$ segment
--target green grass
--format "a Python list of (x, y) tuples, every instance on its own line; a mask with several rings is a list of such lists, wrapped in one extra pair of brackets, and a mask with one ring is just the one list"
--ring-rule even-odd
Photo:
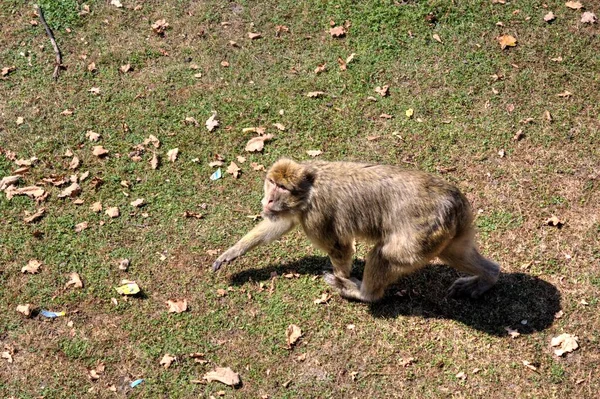
[[(580, 12), (566, 8), (563, 1), (527, 2), (368, 1), (190, 2), (129, 2), (119, 9), (104, 1), (65, 1), (41, 1), (67, 67), (53, 82), (54, 53), (41, 25), (31, 26), (33, 4), (7, 0), (0, 5), (0, 18), (6, 22), (0, 41), (0, 67), (16, 67), (0, 83), (0, 177), (11, 175), (18, 166), (7, 156), (41, 159), (24, 177), (21, 186), (43, 182), (43, 178), (91, 172), (82, 185), (82, 206), (57, 197), (61, 189), (45, 185), (51, 196), (40, 206), (27, 197), (0, 198), (0, 297), (4, 306), (0, 318), (1, 344), (13, 353), (14, 363), (1, 359), (0, 392), (1, 397), (113, 397), (110, 386), (133, 397), (207, 397), (221, 390), (234, 397), (492, 397), (590, 397), (597, 391), (598, 295), (600, 116), (598, 27), (580, 24)], [(440, 173), (462, 189), (473, 204), (482, 252), (500, 263), (504, 273), (497, 287), (480, 301), (447, 299), (444, 293), (458, 274), (439, 264), (400, 280), (379, 305), (350, 303), (334, 295), (326, 306), (312, 303), (328, 288), (319, 277), (330, 262), (298, 232), (246, 255), (217, 274), (209, 271), (216, 250), (224, 250), (256, 223), (249, 217), (259, 212), (263, 172), (252, 170), (251, 161), (267, 166), (282, 156), (308, 160), (307, 150), (322, 149), (321, 159), (383, 162)], [(244, 384), (236, 390), (216, 383), (191, 384), (218, 365), (240, 372)], [(244, 145), (253, 135), (242, 128), (264, 125), (275, 137), (260, 154), (244, 153)], [(549, 339), (564, 332), (579, 336), (580, 350), (563, 358), (553, 356)], [(242, 177), (209, 181), (216, 154), (241, 166)], [(21, 317), (14, 308), (28, 302), (38, 309), (65, 310), (68, 316), (51, 321)], [(138, 281), (144, 295), (124, 300), (114, 289), (123, 278)], [(136, 163), (127, 155), (151, 133), (161, 139), (160, 149), (147, 148)], [(293, 322), (305, 333), (293, 350), (286, 349), (285, 330)], [(165, 300), (186, 297), (191, 308), (184, 314), (168, 314)], [(88, 209), (94, 201), (120, 208), (121, 216), (114, 219)], [(327, 33), (332, 20), (339, 25), (351, 22), (346, 38), (334, 39)], [(502, 51), (494, 38), (505, 33), (517, 37), (518, 46)], [(23, 276), (20, 270), (32, 258), (44, 262), (40, 274)], [(46, 206), (46, 214), (38, 223), (24, 224), (23, 215)], [(64, 288), (70, 272), (80, 273), (84, 289)], [(161, 38), (149, 26), (163, 17), (171, 26)], [(360, 244), (354, 273), (360, 276), (368, 246)], [(101, 361), (107, 370), (93, 383), (86, 373)], [(78, 171), (68, 170), (67, 148), (82, 160)], [(211, 133), (203, 125), (214, 110), (221, 125)], [(111, 152), (103, 161), (92, 155), (92, 146), (101, 144)], [(566, 222), (560, 230), (543, 223), (553, 213)], [(168, 370), (158, 363), (166, 352), (179, 358)], [(373, 88), (390, 84), (390, 96), (381, 98)], [(162, 158), (158, 170), (149, 168), (153, 150)], [(357, 53), (344, 72), (336, 60)], [(166, 155), (170, 148), (179, 148), (179, 159), (171, 164)], [(195, 363), (189, 353), (204, 352), (207, 364)], [(103, 136), (96, 144), (85, 139), (89, 129)], [(120, 258), (132, 260), (128, 272), (117, 270)], [(202, 212), (203, 219), (183, 218), (184, 211)], [(512, 340), (504, 327), (518, 328), (522, 335)], [(549, 9), (558, 17), (551, 25), (542, 20)], [(138, 210), (128, 204), (141, 197), (148, 203)], [(523, 359), (539, 365), (536, 373), (521, 365)], [(324, 98), (307, 98), (306, 92), (324, 90)], [(89, 228), (76, 234), (73, 226), (85, 220)], [(132, 390), (126, 384), (139, 377), (146, 381)], [(276, 25), (286, 25), (290, 30), (275, 37)], [(247, 32), (262, 32), (263, 39), (249, 40)], [(80, 16), (81, 4), (89, 4), (91, 13)], [(313, 70), (324, 62), (328, 70), (318, 75)], [(185, 124), (185, 117), (194, 117), (201, 126)], [(512, 138), (520, 128), (525, 136), (517, 143)], [(432, 25), (424, 18), (431, 12), (438, 18)], [(566, 90), (574, 94), (569, 99), (555, 96)], [(287, 130), (278, 132), (271, 124), (283, 123)], [(95, 190), (91, 185), (94, 177), (104, 180)], [(289, 279), (282, 276), (292, 270), (301, 276)], [(415, 363), (404, 367), (401, 360), (411, 357)], [(132, 72), (118, 71), (129, 62)], [(224, 298), (216, 290), (230, 287)], [(87, 90), (100, 87), (99, 97)]]

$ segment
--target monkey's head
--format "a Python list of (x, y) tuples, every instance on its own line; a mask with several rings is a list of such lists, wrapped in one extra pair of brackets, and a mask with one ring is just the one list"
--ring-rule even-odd
[(263, 217), (274, 219), (278, 217), (296, 213), (306, 208), (310, 192), (314, 179), (314, 175), (308, 167), (288, 159), (280, 159), (270, 168), (267, 174), (264, 185), (264, 197), (261, 202), (263, 206)]

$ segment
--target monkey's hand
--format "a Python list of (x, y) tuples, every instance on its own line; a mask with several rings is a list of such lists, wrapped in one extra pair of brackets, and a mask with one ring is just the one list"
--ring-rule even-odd
[(242, 254), (240, 252), (236, 245), (233, 246), (219, 256), (213, 264), (212, 267), (212, 271), (216, 271), (220, 269), (222, 265), (226, 264), (232, 261)]

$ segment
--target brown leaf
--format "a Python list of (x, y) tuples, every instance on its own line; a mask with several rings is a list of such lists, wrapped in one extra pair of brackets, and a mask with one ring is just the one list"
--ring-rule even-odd
[(45, 210), (47, 210), (43, 207), (39, 209), (34, 213), (30, 215), (25, 217), (24, 220), (25, 223), (30, 223), (38, 220), (45, 214)]
[(568, 98), (572, 96), (573, 94), (567, 90), (564, 91), (564, 92), (557, 94), (557, 97), (566, 98)]
[(547, 109), (544, 113), (545, 118), (550, 122), (554, 121), (553, 120), (553, 118), (551, 114)]
[(218, 366), (215, 370), (207, 373), (202, 378), (208, 382), (218, 381), (227, 385), (231, 386), (235, 386), (240, 385), (241, 381), (238, 373), (235, 373), (232, 369), (228, 367), (224, 368)]
[(517, 42), (516, 38), (510, 35), (505, 35), (497, 37), (497, 39), (501, 47), (501, 49), (505, 49), (507, 47), (512, 47), (516, 46)]
[(334, 27), (330, 28), (329, 33), (332, 37), (339, 38), (343, 37), (345, 36), (347, 32), (344, 26), (336, 26), (338, 27)]
[(132, 69), (131, 64), (128, 63), (123, 65), (119, 67), (120, 72), (125, 73), (130, 72)]
[(159, 164), (159, 160), (158, 156), (155, 151), (153, 154), (152, 160), (151, 158), (150, 163), (152, 169), (157, 169)]
[(156, 34), (160, 35), (164, 35), (165, 31), (169, 28), (169, 24), (167, 23), (165, 19), (161, 19), (157, 20), (151, 25), (152, 29)]
[(313, 302), (316, 304), (324, 304), (328, 302), (331, 298), (332, 296), (328, 293), (324, 292), (326, 293), (322, 293), (320, 298), (314, 300)]
[(208, 131), (211, 132), (217, 127), (219, 126), (219, 122), (216, 118), (217, 113), (215, 112), (206, 120), (205, 124)]
[(564, 222), (554, 215), (551, 216), (553, 217), (548, 218), (545, 222), (546, 225), (548, 225), (556, 227), (562, 227), (564, 224)]
[(14, 66), (10, 66), (12, 67), (3, 67), (1, 71), (1, 76), (6, 76), (10, 73), (16, 70), (16, 67)]
[(266, 127), (259, 126), (257, 127), (250, 127), (244, 128), (242, 129), (242, 133), (256, 133), (260, 135), (262, 135), (265, 133), (266, 129)]
[(262, 37), (261, 33), (258, 33), (248, 32), (248, 37), (252, 40), (254, 40), (262, 38)]
[(217, 289), (216, 292), (218, 297), (223, 297), (227, 295), (227, 290), (223, 289)]
[(324, 63), (319, 65), (314, 69), (315, 74), (318, 74), (323, 72), (326, 71), (326, 63)]
[(79, 223), (75, 225), (74, 230), (77, 234), (78, 233), (88, 228), (88, 222), (86, 221)]
[(559, 357), (565, 354), (573, 351), (578, 348), (578, 337), (567, 333), (564, 333), (556, 337), (552, 338), (551, 343), (551, 347), (560, 346), (559, 348), (554, 350), (554, 354)]
[(120, 215), (119, 208), (117, 207), (109, 207), (105, 212), (105, 214), (112, 218), (115, 218), (119, 216)]
[(168, 307), (168, 312), (171, 313), (181, 313), (186, 311), (188, 306), (188, 303), (186, 299), (174, 299), (172, 300), (167, 300), (166, 303)]
[(302, 335), (302, 333), (301, 328), (294, 324), (290, 324), (287, 329), (286, 332), (286, 340), (288, 348), (289, 349), (291, 349)]
[(80, 161), (78, 157), (76, 156), (74, 156), (69, 165), (69, 169), (75, 170), (76, 169), (80, 166)]
[(9, 176), (3, 177), (0, 181), (0, 191), (2, 191), (6, 189), (10, 186), (16, 184), (21, 178), (21, 176), (15, 175), (11, 176)]
[(184, 211), (183, 216), (186, 218), (192, 218), (201, 219), (203, 218), (203, 214), (197, 212), (189, 211)]
[(444, 43), (443, 42), (438, 34), (434, 34), (432, 35), (433, 39), (434, 39), (440, 43)]
[(401, 358), (399, 364), (403, 367), (407, 367), (415, 363), (416, 361), (416, 359), (412, 357), (408, 357), (406, 358)]
[(13, 363), (13, 359), (12, 355), (10, 351), (3, 351), (2, 353), (1, 351), (0, 357), (4, 359), (7, 359), (8, 363)]
[(383, 113), (378, 117), (385, 119), (389, 119), (393, 118), (393, 116), (389, 114)]
[(148, 138), (144, 140), (143, 145), (146, 146), (150, 144), (151, 144), (156, 148), (158, 149), (160, 146), (160, 140), (155, 136), (151, 134)]
[(91, 130), (88, 130), (86, 133), (86, 139), (87, 137), (89, 141), (96, 142), (100, 138), (100, 134), (96, 133)]
[(280, 37), (280, 35), (284, 32), (289, 32), (289, 28), (287, 26), (283, 25), (276, 25), (276, 31), (275, 35), (276, 37)]
[(219, 167), (223, 165), (223, 161), (217, 160), (215, 161), (213, 161), (209, 163), (209, 166), (212, 167)]
[(95, 213), (101, 212), (102, 210), (102, 203), (99, 201), (95, 202), (89, 208)]
[(118, 265), (118, 269), (122, 271), (127, 271), (130, 264), (130, 260), (126, 258), (123, 258), (119, 260)]
[(374, 89), (381, 97), (385, 97), (389, 95), (389, 85), (385, 85), (381, 87), (379, 86)]
[(233, 162), (231, 162), (226, 171), (227, 173), (232, 174), (233, 177), (237, 179), (239, 175), (239, 173), (241, 169)]
[(513, 137), (513, 140), (516, 141), (520, 141), (524, 136), (523, 130), (521, 129), (519, 129), (515, 134)]
[(271, 140), (274, 136), (271, 134), (255, 137), (249, 140), (246, 145), (245, 150), (249, 152), (259, 152), (263, 150), (265, 142)]
[(176, 357), (171, 355), (167, 353), (162, 358), (159, 363), (161, 365), (166, 369), (170, 367), (173, 362), (176, 361)]
[(168, 160), (171, 162), (175, 162), (177, 158), (179, 150), (178, 148), (176, 148), (169, 150), (167, 153)]
[(42, 263), (39, 261), (35, 259), (31, 259), (27, 264), (27, 265), (22, 267), (21, 270), (22, 273), (26, 273), (35, 274), (39, 272), (39, 268), (41, 267)]
[(250, 165), (254, 171), (258, 171), (265, 170), (265, 169), (264, 165), (253, 162), (249, 164)]
[(103, 147), (103, 146), (95, 146), (94, 145), (92, 154), (98, 157), (103, 157), (105, 156), (110, 152)]
[(131, 202), (130, 201), (130, 205), (133, 207), (137, 207), (138, 208), (144, 205), (145, 205), (145, 200), (143, 198), (139, 198)]
[(241, 156), (237, 156), (236, 159), (239, 161), (237, 162), (243, 163), (247, 160), (246, 159), (245, 157), (240, 155)]
[(550, 11), (543, 18), (545, 22), (551, 22), (555, 20), (556, 18), (556, 17), (552, 11)]
[(322, 151), (320, 150), (309, 150), (305, 152), (309, 155), (309, 156), (314, 157), (318, 156), (322, 154)]
[(31, 316), (32, 306), (31, 304), (26, 304), (24, 305), (19, 305), (16, 307), (16, 311), (22, 314), (27, 317)]
[(581, 21), (583, 23), (593, 24), (597, 22), (597, 18), (595, 14), (592, 12), (587, 11), (582, 14)]
[(457, 373), (455, 376), (457, 379), (462, 380), (466, 380), (467, 376), (464, 372), (460, 371), (462, 372)]
[(98, 95), (99, 95), (101, 91), (100, 88), (96, 87), (93, 87), (88, 90), (91, 94)]
[(511, 327), (505, 327), (505, 329), (510, 337), (514, 339), (515, 339), (521, 335), (518, 331), (518, 330), (510, 328)]
[(277, 129), (281, 131), (285, 131), (286, 129), (285, 125), (284, 125), (280, 123), (274, 123), (273, 126), (277, 128)]
[(313, 91), (315, 92), (310, 92), (306, 94), (307, 97), (312, 98), (319, 98), (325, 95), (325, 92), (321, 91)]
[(80, 185), (76, 183), (72, 183), (72, 184), (63, 190), (58, 196), (59, 198), (70, 197), (75, 197), (81, 193), (81, 189)]
[(5, 189), (6, 197), (10, 200), (13, 196), (18, 195), (25, 195), (33, 199), (37, 199), (43, 197), (46, 191), (42, 188), (37, 186), (29, 186), (21, 188), (16, 188), (11, 185)]
[(78, 273), (74, 272), (73, 272), (69, 274), (70, 280), (65, 284), (65, 288), (72, 286), (75, 288), (82, 288), (83, 284), (80, 277)]
[(583, 6), (581, 2), (577, 1), (569, 1), (565, 3), (565, 6), (571, 9), (576, 10), (583, 8)]
[(526, 367), (533, 371), (537, 371), (537, 367), (530, 362), (526, 360), (522, 360), (522, 364)]
[(199, 122), (193, 117), (186, 117), (184, 121), (185, 124), (188, 125), (192, 125), (196, 127), (200, 126), (199, 125)]

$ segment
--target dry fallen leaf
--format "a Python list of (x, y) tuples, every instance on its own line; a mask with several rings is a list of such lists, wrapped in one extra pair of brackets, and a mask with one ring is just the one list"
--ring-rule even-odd
[(258, 33), (248, 32), (247, 36), (252, 40), (263, 38), (262, 37), (261, 33)]
[(215, 370), (207, 373), (202, 378), (208, 382), (218, 381), (227, 385), (231, 386), (235, 386), (240, 385), (241, 381), (238, 373), (235, 373), (232, 369), (228, 367), (224, 368), (218, 366)]
[(519, 129), (515, 134), (513, 137), (513, 140), (516, 141), (520, 141), (524, 136), (523, 130), (521, 129)]
[(83, 284), (80, 277), (78, 273), (74, 272), (73, 272), (69, 274), (70, 280), (65, 284), (65, 288), (72, 286), (75, 288), (82, 288)]
[(166, 303), (168, 307), (168, 312), (171, 313), (181, 313), (186, 311), (188, 306), (188, 304), (187, 299), (174, 299), (172, 300), (167, 300)]
[(151, 134), (148, 138), (144, 140), (143, 145), (147, 146), (147, 145), (151, 144), (156, 148), (158, 149), (160, 146), (160, 140), (155, 136)]
[(407, 357), (409, 358), (401, 358), (399, 362), (402, 367), (407, 367), (411, 365), (416, 362), (416, 359), (412, 357)]
[(533, 371), (537, 371), (537, 367), (530, 362), (526, 360), (522, 360), (522, 364), (526, 367)]
[(550, 122), (554, 121), (553, 120), (551, 113), (547, 110), (544, 113), (544, 117)]
[(16, 188), (11, 185), (6, 188), (5, 191), (6, 195), (9, 200), (16, 195), (25, 195), (32, 199), (36, 199), (43, 198), (46, 192), (43, 188), (36, 186), (29, 186), (21, 188)]
[(12, 355), (10, 351), (4, 351), (2, 352), (0, 357), (4, 359), (7, 359), (8, 363), (13, 363), (13, 359)]
[(45, 210), (47, 210), (43, 207), (39, 209), (34, 213), (28, 216), (23, 219), (25, 223), (30, 223), (38, 220), (45, 214)]
[(131, 71), (132, 69), (131, 64), (127, 63), (128, 64), (121, 65), (119, 69), (121, 73), (126, 73)]
[(91, 94), (98, 95), (99, 95), (101, 91), (100, 88), (96, 87), (93, 87), (88, 90)]
[(517, 42), (516, 38), (510, 35), (505, 35), (497, 37), (497, 39), (501, 47), (501, 49), (505, 49), (507, 47), (512, 47), (516, 46)]
[(306, 152), (309, 156), (314, 157), (318, 156), (322, 154), (322, 151), (320, 150), (307, 150)]
[(35, 259), (31, 259), (27, 264), (21, 268), (21, 273), (26, 273), (35, 274), (39, 272), (39, 269), (42, 264), (41, 262)]
[(216, 112), (212, 112), (214, 113), (206, 120), (205, 125), (208, 131), (211, 132), (217, 127), (219, 126), (219, 122), (216, 118), (217, 113)]
[(556, 227), (560, 227), (564, 225), (564, 221), (560, 220), (557, 216), (553, 215), (545, 221), (545, 224), (551, 226)]
[(88, 228), (88, 222), (86, 221), (79, 223), (74, 226), (74, 230), (77, 234), (78, 233)]
[(557, 97), (566, 98), (568, 98), (572, 96), (573, 95), (570, 91), (566, 90), (564, 92), (557, 94)]
[(345, 36), (347, 32), (344, 26), (336, 26), (338, 27), (334, 27), (330, 28), (329, 33), (332, 37), (340, 38)]
[(151, 25), (153, 31), (157, 34), (160, 35), (164, 35), (164, 32), (169, 28), (169, 24), (167, 23), (165, 19), (160, 19), (156, 21)]
[(316, 304), (324, 304), (326, 303), (330, 300), (332, 296), (328, 293), (324, 292), (326, 293), (322, 293), (320, 298), (315, 299), (313, 302)]
[(227, 173), (232, 174), (233, 177), (237, 179), (239, 175), (239, 173), (241, 169), (233, 162), (231, 162), (226, 171)]
[(465, 379), (466, 381), (467, 375), (463, 372), (462, 371), (458, 373), (455, 376), (456, 378), (464, 381)]
[(87, 137), (90, 141), (95, 142), (100, 138), (100, 136), (99, 134), (92, 131), (93, 130), (88, 130), (86, 133), (86, 139)]
[(144, 205), (145, 204), (145, 200), (143, 198), (139, 198), (135, 200), (131, 202), (130, 201), (130, 205), (134, 207), (140, 207)]
[(326, 63), (324, 63), (319, 65), (314, 69), (315, 74), (318, 74), (323, 72), (326, 71)]
[(325, 92), (321, 91), (315, 91), (313, 92), (308, 92), (306, 95), (307, 97), (312, 98), (319, 98), (325, 95)]
[(58, 196), (59, 198), (70, 197), (75, 197), (81, 193), (81, 189), (80, 185), (76, 183), (72, 183), (72, 184), (62, 191)]
[(183, 216), (186, 218), (192, 218), (201, 219), (203, 218), (203, 214), (197, 212), (189, 211), (185, 210), (187, 211), (184, 211)]
[(24, 122), (24, 118), (20, 116), (18, 117), (17, 117), (16, 121), (16, 125), (19, 126), (23, 124)]
[(170, 366), (176, 359), (176, 357), (171, 355), (167, 353), (162, 358), (159, 363), (160, 365), (164, 366), (165, 369), (170, 367)]
[(510, 337), (514, 339), (515, 339), (520, 336), (520, 333), (518, 331), (518, 330), (510, 328), (511, 327), (505, 327), (505, 329)]
[(93, 155), (100, 157), (106, 156), (109, 152), (110, 151), (106, 150), (103, 146), (94, 146), (93, 149)]
[(438, 34), (434, 34), (432, 35), (433, 39), (434, 39), (440, 43), (443, 43), (443, 41), (442, 41), (440, 36)]
[(10, 73), (16, 70), (16, 67), (14, 66), (10, 66), (12, 67), (3, 67), (1, 71), (1, 75), (3, 76), (7, 76)]
[(583, 23), (593, 24), (597, 22), (597, 18), (595, 14), (592, 12), (587, 11), (582, 14), (581, 21)]
[(75, 170), (76, 169), (80, 166), (80, 161), (78, 157), (76, 156), (74, 156), (69, 165), (69, 169)]
[(383, 113), (378, 117), (385, 119), (389, 119), (393, 118), (393, 116), (389, 114)]
[(281, 131), (285, 131), (286, 129), (285, 125), (284, 125), (280, 123), (274, 123), (273, 126), (277, 128), (277, 129)]
[(554, 354), (559, 357), (565, 354), (573, 351), (578, 348), (578, 337), (567, 333), (564, 333), (556, 337), (552, 338), (551, 343), (552, 347), (560, 346), (559, 348), (554, 350)]
[(150, 163), (152, 169), (157, 169), (159, 164), (159, 160), (158, 156), (155, 151), (153, 154), (152, 160), (151, 158)]
[(167, 153), (168, 160), (171, 162), (175, 162), (177, 158), (179, 149), (177, 148), (176, 148), (169, 150)]
[(389, 85), (385, 85), (383, 86), (379, 86), (374, 89), (376, 93), (378, 93), (381, 97), (385, 97), (389, 95)]
[(301, 328), (294, 324), (290, 324), (286, 330), (286, 340), (288, 348), (289, 349), (291, 349), (298, 340), (302, 335), (302, 333)]
[(245, 147), (245, 151), (250, 152), (260, 152), (263, 150), (265, 142), (271, 140), (274, 136), (271, 134), (267, 134), (265, 135), (251, 138), (247, 143)]
[(9, 176), (3, 177), (0, 181), (0, 191), (2, 191), (6, 189), (10, 186), (17, 183), (21, 178), (21, 176), (15, 175), (11, 176)]
[(99, 201), (95, 202), (90, 206), (90, 208), (93, 212), (97, 213), (102, 211), (102, 203)]
[(118, 269), (122, 271), (127, 271), (130, 264), (130, 260), (126, 258), (123, 258), (119, 260), (118, 265)]
[(571, 9), (576, 10), (583, 8), (583, 6), (581, 2), (577, 1), (569, 1), (565, 3), (565, 6)]
[(19, 305), (16, 307), (16, 311), (22, 314), (27, 317), (31, 316), (32, 306), (31, 304), (26, 304), (24, 305)]
[(105, 214), (112, 218), (115, 218), (119, 216), (120, 215), (119, 208), (117, 207), (109, 207), (105, 212)]
[(549, 22), (553, 21), (557, 18), (556, 17), (552, 11), (550, 11), (543, 17), (544, 21)]

